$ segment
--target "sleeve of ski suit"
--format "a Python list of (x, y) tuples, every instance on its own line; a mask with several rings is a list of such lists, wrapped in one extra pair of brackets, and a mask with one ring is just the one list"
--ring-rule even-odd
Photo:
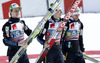
[(37, 41), (41, 43), (39, 44), (43, 44), (42, 45), (46, 42), (45, 41), (43, 38), (45, 35), (49, 25), (49, 21), (48, 20), (45, 24), (44, 28), (43, 28), (42, 32), (40, 32), (37, 38)]
[(84, 52), (85, 50), (83, 42), (83, 24), (81, 23), (80, 33), (79, 38), (79, 42), (81, 51)]
[[(7, 46), (18, 46), (18, 44), (19, 43), (15, 42), (10, 41), (10, 34), (8, 38), (7, 33), (8, 32), (9, 34), (10, 30), (10, 26), (9, 22), (6, 22), (3, 26), (2, 28), (3, 34), (4, 39), (3, 37), (3, 43)], [(7, 30), (7, 28), (8, 28), (8, 29)]]
[(28, 27), (22, 19), (21, 21), (23, 22), (24, 26), (24, 32), (29, 36), (31, 34), (32, 30), (28, 28)]

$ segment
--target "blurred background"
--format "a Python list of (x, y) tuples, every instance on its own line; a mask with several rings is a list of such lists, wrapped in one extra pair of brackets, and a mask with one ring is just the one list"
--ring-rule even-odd
[[(21, 17), (28, 17), (41, 16), (45, 15), (48, 10), (50, 3), (53, 3), (57, 0), (23, 0), (25, 1), (21, 0), (0, 0), (0, 19), (10, 18), (9, 17), (9, 7), (11, 3), (16, 3), (22, 6), (22, 10), (21, 14), (22, 12)], [(81, 9), (83, 13), (100, 13), (100, 7), (99, 9), (100, 4), (100, 0), (82, 0), (82, 1), (79, 6)], [(64, 1), (60, 4), (61, 8), (62, 6), (63, 14), (65, 14), (69, 7), (69, 5), (75, 0), (63, 0)]]
[[(48, 9), (49, 7), (50, 9), (50, 3), (53, 3), (57, 0), (0, 0), (0, 31), (1, 29), (0, 33), (1, 37), (0, 35), (0, 63), (7, 63), (8, 61), (8, 59), (6, 55), (7, 51), (7, 49), (8, 47), (4, 45), (2, 41), (3, 37), (2, 28), (3, 24), (8, 21), (9, 16), (10, 18), (9, 11), (9, 7), (12, 3), (16, 3), (22, 7), (21, 14), (20, 13), (21, 20), (25, 20), (25, 21), (29, 28), (31, 28), (33, 31), (34, 29), (37, 25), (40, 20), (41, 22), (41, 20), (46, 13), (47, 13)], [(100, 37), (100, 18), (99, 20), (100, 16), (100, 0), (82, 0), (82, 1), (79, 6), (81, 10), (81, 12), (80, 17), (79, 17), (82, 22), (84, 26), (83, 33), (83, 39), (86, 52), (87, 55), (95, 59), (100, 60), (100, 39), (99, 41)], [(42, 50), (42, 48), (43, 46), (39, 43), (38, 42), (35, 38), (32, 43), (29, 46), (27, 50), (28, 56), (29, 54), (30, 63), (34, 63), (34, 62)], [(70, 4), (75, 0), (63, 0), (61, 4), (60, 5), (62, 8), (63, 13), (62, 16), (63, 17), (68, 10), (68, 9), (70, 6)], [(86, 63), (95, 63), (90, 60), (86, 60)], [(25, 36), (26, 38), (28, 37), (26, 36)]]

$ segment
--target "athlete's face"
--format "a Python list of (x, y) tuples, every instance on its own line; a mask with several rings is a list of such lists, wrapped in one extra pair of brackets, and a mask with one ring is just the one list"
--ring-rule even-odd
[(62, 10), (61, 9), (54, 14), (55, 18), (58, 18), (56, 19), (61, 18)]
[(10, 12), (12, 17), (17, 18), (19, 18), (20, 10), (19, 8), (15, 9), (14, 9)]
[(59, 10), (57, 13), (59, 18), (60, 16), (61, 18), (62, 11), (63, 10)]
[(74, 15), (72, 16), (75, 20), (76, 22), (78, 19), (80, 14), (76, 14), (78, 15)]

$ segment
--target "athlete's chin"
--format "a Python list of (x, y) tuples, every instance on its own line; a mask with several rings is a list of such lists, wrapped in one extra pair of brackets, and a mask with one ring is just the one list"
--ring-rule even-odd
[(19, 18), (19, 15), (16, 15), (16, 18)]

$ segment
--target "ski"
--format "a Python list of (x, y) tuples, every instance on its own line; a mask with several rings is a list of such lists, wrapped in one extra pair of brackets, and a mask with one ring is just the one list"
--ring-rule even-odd
[(91, 61), (95, 63), (100, 63), (100, 61), (88, 56), (85, 54), (83, 54), (84, 58), (86, 58), (86, 59)]
[(10, 62), (11, 63), (16, 63), (17, 61), (27, 48), (32, 41), (32, 39), (34, 39), (39, 33), (42, 29), (43, 29), (44, 25), (48, 19), (52, 16), (53, 12), (56, 10), (59, 5), (63, 0), (56, 0), (54, 4), (49, 10), (39, 23), (36, 27), (35, 29), (25, 41), (29, 44), (28, 45), (24, 47), (20, 47), (20, 48), (17, 52), (13, 57)]
[(47, 54), (53, 45), (56, 40), (57, 36), (60, 34), (59, 31), (59, 30), (63, 30), (63, 29), (67, 23), (67, 19), (68, 21), (69, 19), (75, 10), (78, 6), (80, 4), (81, 0), (75, 0), (72, 5), (68, 12), (68, 14), (67, 12), (64, 18), (64, 21), (62, 21), (56, 30), (56, 32), (55, 30), (51, 37), (48, 41), (48, 44), (51, 46), (48, 48), (43, 48), (42, 52), (40, 54), (36, 60), (35, 63), (41, 63), (41, 61)]

